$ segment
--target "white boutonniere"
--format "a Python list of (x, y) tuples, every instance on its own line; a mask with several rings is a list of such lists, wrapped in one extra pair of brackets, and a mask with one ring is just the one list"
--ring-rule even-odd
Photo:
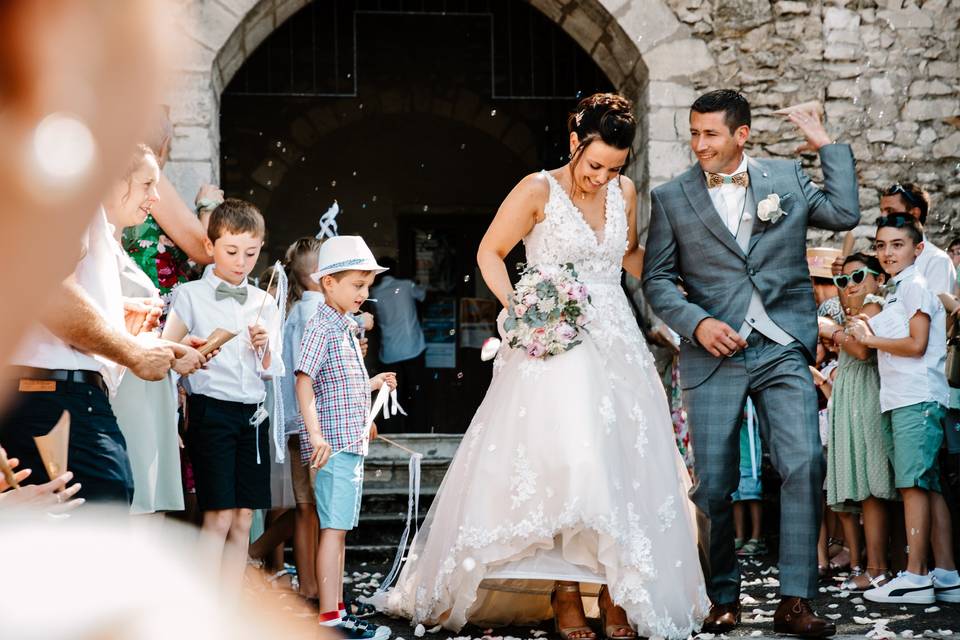
[(781, 207), (781, 199), (779, 195), (774, 193), (769, 195), (762, 201), (757, 204), (757, 216), (760, 220), (774, 225), (779, 219), (787, 214)]

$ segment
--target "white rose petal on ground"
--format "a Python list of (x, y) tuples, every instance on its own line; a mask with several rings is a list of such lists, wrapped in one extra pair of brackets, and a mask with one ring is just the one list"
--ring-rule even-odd
[(419, 638), (424, 636), (426, 632), (425, 628), (423, 624), (417, 624), (415, 628), (414, 633), (415, 637)]

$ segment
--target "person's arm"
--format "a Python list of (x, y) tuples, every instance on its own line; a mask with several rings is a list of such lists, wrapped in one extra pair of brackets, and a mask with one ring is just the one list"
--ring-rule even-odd
[(103, 357), (128, 368), (137, 376), (146, 380), (161, 380), (173, 365), (175, 358), (174, 351), (161, 343), (148, 344), (137, 340), (129, 334), (115, 329), (101, 316), (93, 302), (72, 276), (61, 284), (58, 295), (53, 296), (48, 306), (43, 323), (53, 334), (77, 350)]
[(655, 190), (652, 194), (652, 211), (643, 266), (643, 290), (648, 302), (658, 317), (663, 318), (675, 332), (704, 348), (715, 357), (726, 357), (747, 345), (732, 327), (713, 317), (700, 306), (688, 301), (678, 286), (680, 277), (679, 272), (677, 239), (658, 194)]
[(158, 185), (159, 200), (154, 204), (151, 213), (158, 224), (166, 235), (194, 262), (199, 265), (206, 265), (212, 263), (212, 256), (208, 255), (203, 240), (206, 235), (198, 217), (192, 209), (183, 200), (167, 177), (161, 173)]
[(859, 316), (852, 321), (851, 335), (857, 340), (867, 347), (876, 349), (896, 356), (916, 358), (922, 357), (926, 351), (929, 338), (930, 318), (923, 310), (917, 310), (909, 322), (909, 336), (902, 338), (886, 338), (875, 335), (863, 317)]
[(800, 149), (817, 151), (820, 156), (825, 185), (822, 190), (815, 186), (797, 160), (795, 168), (798, 181), (809, 208), (809, 222), (811, 226), (837, 231), (846, 231), (854, 228), (860, 221), (859, 195), (854, 157), (850, 145), (833, 143), (820, 120), (819, 115), (813, 112), (793, 112), (787, 116), (801, 131), (807, 141)]
[(508, 195), (501, 205), (480, 243), (477, 254), (477, 264), (488, 287), (504, 307), (508, 307), (511, 293), (513, 289), (504, 260), (507, 255), (534, 227), (539, 210), (548, 197), (549, 189), (545, 178), (537, 174), (532, 174), (524, 178)]
[(298, 370), (296, 374), (295, 389), (298, 405), (304, 421), (304, 425), (308, 433), (313, 450), (311, 457), (311, 468), (318, 469), (325, 465), (331, 455), (331, 447), (323, 437), (316, 409), (316, 397), (313, 390), (313, 380), (306, 374)]
[(640, 245), (637, 230), (637, 193), (634, 183), (628, 178), (621, 176), (620, 179), (626, 204), (628, 225), (627, 248), (622, 261), (622, 265), (625, 270), (637, 279), (642, 278), (644, 255), (644, 248)]

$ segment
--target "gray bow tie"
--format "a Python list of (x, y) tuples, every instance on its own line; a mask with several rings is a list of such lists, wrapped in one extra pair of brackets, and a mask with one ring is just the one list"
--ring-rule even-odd
[(238, 301), (241, 305), (245, 304), (248, 297), (247, 286), (233, 287), (221, 282), (216, 288), (215, 293), (215, 300), (220, 301), (229, 298), (233, 298)]

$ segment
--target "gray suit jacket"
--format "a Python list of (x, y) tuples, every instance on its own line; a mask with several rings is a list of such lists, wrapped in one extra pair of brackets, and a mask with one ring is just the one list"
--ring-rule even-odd
[[(816, 309), (806, 258), (806, 238), (808, 226), (840, 231), (853, 228), (861, 219), (854, 159), (849, 145), (831, 144), (821, 148), (820, 155), (825, 181), (824, 190), (817, 188), (795, 160), (749, 159), (748, 172), (755, 202), (760, 202), (773, 192), (779, 195), (786, 215), (774, 223), (760, 221), (755, 215), (751, 240), (745, 254), (714, 209), (699, 162), (677, 178), (652, 190), (652, 211), (644, 263), (643, 288), (649, 302), (659, 317), (684, 338), (681, 345), (681, 384), (687, 389), (701, 385), (722, 362), (697, 344), (692, 334), (704, 318), (714, 317), (737, 329), (743, 324), (754, 285), (771, 319), (802, 345), (812, 363), (816, 351), (817, 329)], [(682, 283), (686, 296), (677, 287)]]

